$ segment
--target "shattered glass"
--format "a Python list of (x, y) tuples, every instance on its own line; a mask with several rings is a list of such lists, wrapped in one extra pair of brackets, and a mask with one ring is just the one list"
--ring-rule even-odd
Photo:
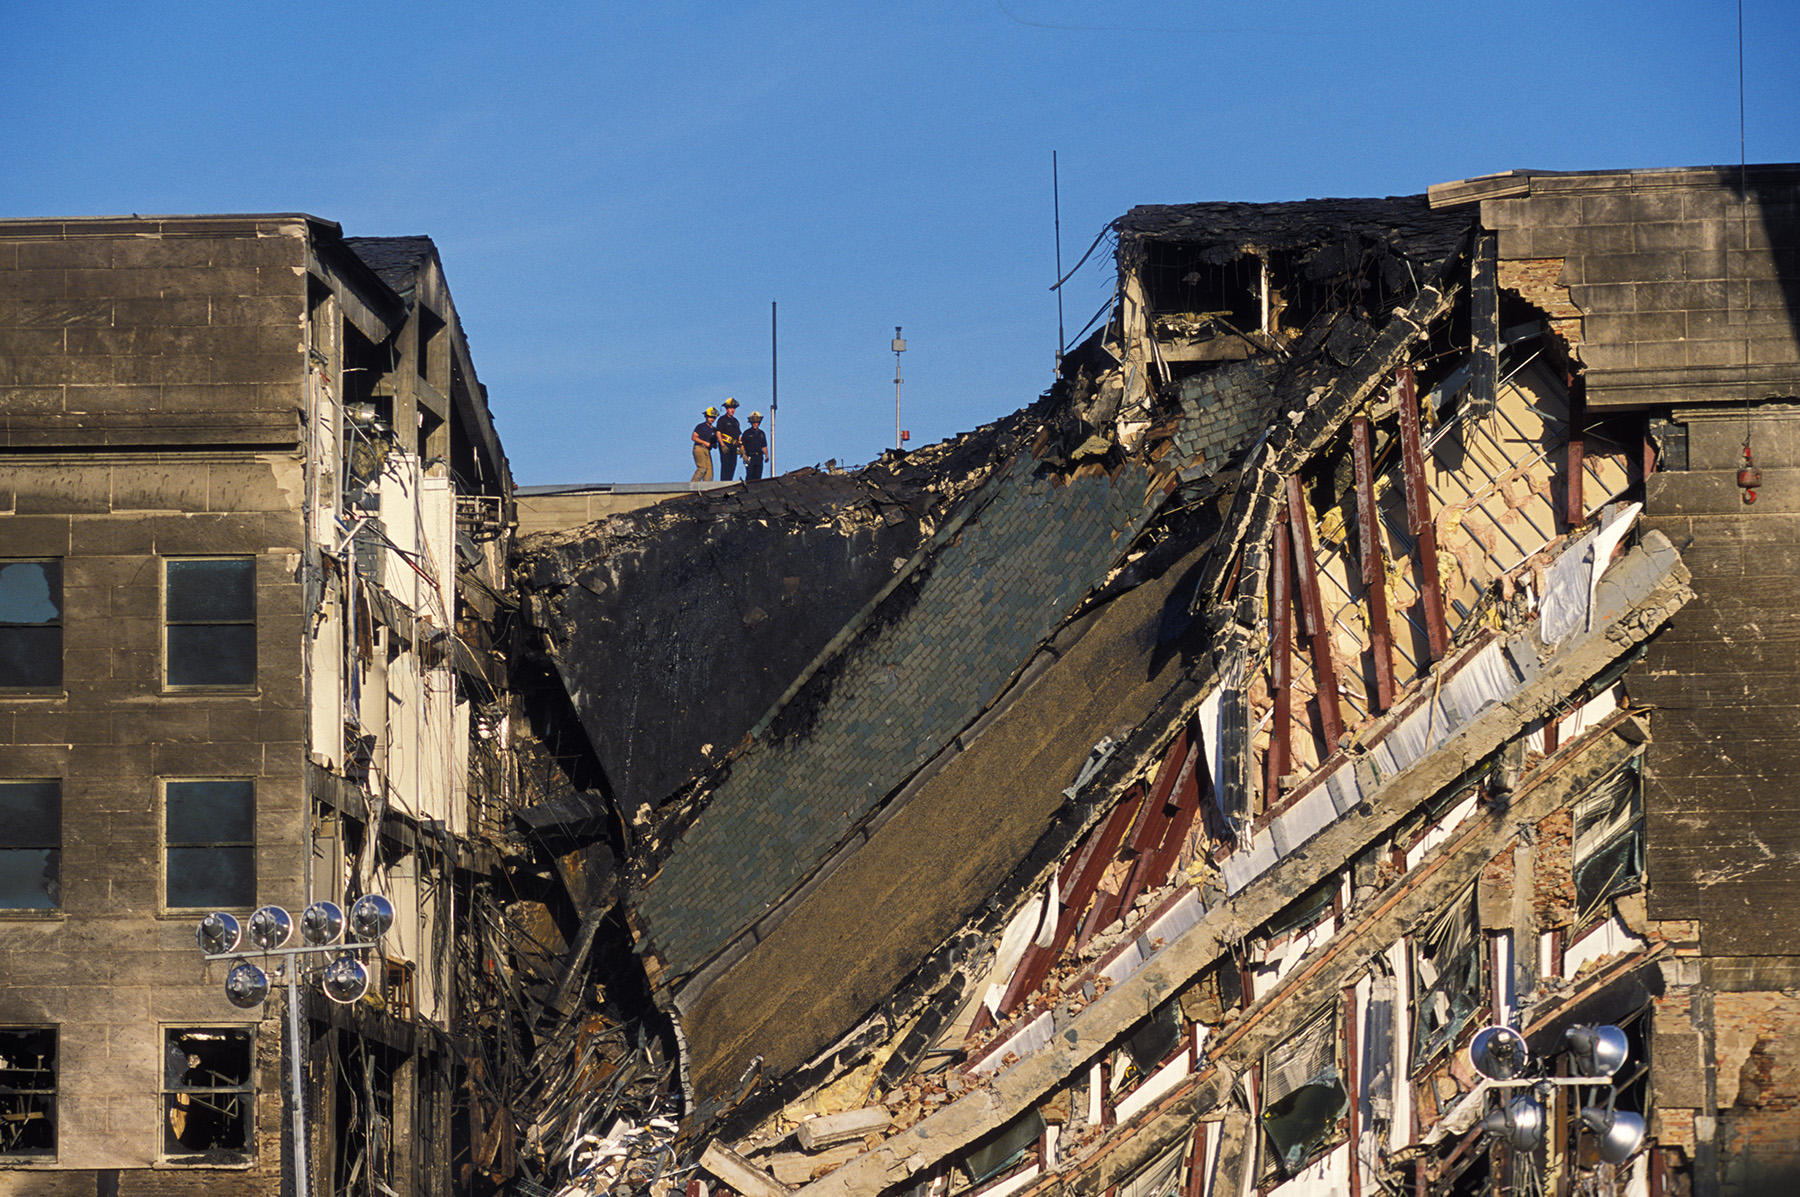
[(1348, 1112), (1348, 1099), (1338, 1060), (1338, 1011), (1334, 1003), (1264, 1059), (1263, 1106), (1260, 1120), (1266, 1141), (1265, 1180), (1292, 1175), (1320, 1150), (1336, 1140), (1341, 1120)]
[(1645, 866), (1644, 828), (1640, 779), (1641, 758), (1636, 758), (1580, 798), (1575, 805), (1574, 875), (1579, 919), (1584, 921), (1609, 897), (1636, 889), (1640, 886)]
[(0, 688), (38, 689), (60, 687), (62, 679), (62, 605), (61, 562), (52, 560), (0, 562)]
[(240, 1159), (249, 1152), (253, 1096), (252, 1071), (252, 1027), (235, 1028), (197, 1029), (171, 1029), (166, 1032), (164, 1094), (164, 1153), (171, 1156), (204, 1155), (207, 1163)]
[(1420, 1066), (1453, 1041), (1482, 1005), (1481, 938), (1476, 932), (1475, 890), (1472, 886), (1450, 905), (1448, 909), (1416, 937), (1413, 949), (1415, 1010), (1414, 1059)]
[(0, 1158), (54, 1155), (57, 1147), (56, 1125), (57, 1049), (55, 1029), (46, 1027), (0, 1028)]

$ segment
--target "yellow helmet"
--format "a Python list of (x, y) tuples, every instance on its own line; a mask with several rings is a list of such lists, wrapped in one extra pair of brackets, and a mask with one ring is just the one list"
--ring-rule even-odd
[(709, 406), (705, 409), (704, 414), (707, 417), (712, 418), (716, 418), (718, 414), (717, 409)]
[(757, 422), (763, 420), (763, 414), (759, 411), (752, 411), (748, 418), (752, 422)]
[(724, 404), (725, 407), (730, 408), (736, 408), (740, 406), (736, 398), (728, 397)]

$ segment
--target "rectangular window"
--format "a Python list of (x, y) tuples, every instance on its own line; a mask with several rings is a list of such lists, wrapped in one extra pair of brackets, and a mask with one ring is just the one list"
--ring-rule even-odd
[(1574, 803), (1574, 873), (1579, 923), (1584, 923), (1599, 910), (1608, 898), (1640, 888), (1644, 869), (1643, 817), (1640, 778), (1641, 758), (1635, 758), (1611, 776), (1597, 784)]
[(1290, 1038), (1266, 1054), (1263, 1065), (1260, 1119), (1266, 1144), (1261, 1178), (1265, 1184), (1293, 1176), (1319, 1153), (1343, 1140), (1348, 1101), (1339, 1054), (1339, 1010), (1333, 1002)]
[(0, 1158), (11, 1159), (55, 1156), (56, 1151), (57, 1033), (54, 1027), (0, 1027)]
[(254, 1089), (252, 1069), (253, 1053), (253, 1027), (166, 1028), (163, 1137), (163, 1155), (186, 1162), (210, 1164), (245, 1162), (250, 1157)]
[(62, 683), (62, 576), (60, 560), (16, 561), (0, 561), (0, 689), (59, 689)]
[(14, 781), (0, 781), (0, 909), (49, 910), (60, 908), (60, 855), (61, 827), (60, 783), (53, 780)]
[(1484, 1006), (1484, 980), (1482, 971), (1483, 941), (1478, 927), (1475, 891), (1473, 885), (1413, 939), (1414, 1000), (1414, 1068), (1420, 1068), (1454, 1041), (1460, 1032)]
[(255, 787), (251, 779), (165, 780), (165, 907), (172, 909), (251, 908), (256, 901), (255, 837)]
[(254, 558), (173, 559), (166, 562), (165, 609), (166, 631), (166, 679), (169, 686), (249, 686), (256, 682), (256, 630)]

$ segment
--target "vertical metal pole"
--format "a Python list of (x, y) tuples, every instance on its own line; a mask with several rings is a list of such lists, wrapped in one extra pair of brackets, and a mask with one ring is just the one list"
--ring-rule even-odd
[(1059, 180), (1057, 161), (1057, 152), (1053, 149), (1053, 203), (1056, 261), (1056, 266), (1058, 317), (1058, 349), (1056, 357), (1057, 370), (1059, 374), (1066, 345), (1064, 322), (1063, 300), (1061, 282), (1063, 275), (1060, 250), (1060, 213)]
[(303, 1063), (297, 981), (297, 961), (291, 956), (287, 963), (287, 997), (291, 1061), (290, 1068), (293, 1148), (293, 1168), (295, 1197), (308, 1197), (308, 1176), (302, 1082)]
[(771, 305), (771, 398), (769, 418), (770, 424), (768, 436), (767, 457), (768, 476), (772, 479), (775, 475), (775, 424), (778, 405), (778, 347), (777, 302), (772, 300)]
[(896, 358), (895, 395), (895, 434), (894, 443), (896, 450), (902, 448), (901, 435), (901, 360), (900, 355), (903, 350), (903, 342), (901, 338), (901, 326), (896, 326), (893, 346)]

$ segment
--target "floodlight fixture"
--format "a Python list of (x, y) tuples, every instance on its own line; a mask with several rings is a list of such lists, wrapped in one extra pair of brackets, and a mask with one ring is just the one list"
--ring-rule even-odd
[(335, 944), (343, 934), (346, 919), (341, 908), (330, 901), (319, 901), (311, 904), (303, 911), (300, 922), (303, 941), (308, 945), (315, 946)]
[(322, 986), (326, 994), (332, 1001), (342, 1004), (353, 1003), (365, 995), (370, 988), (370, 977), (368, 968), (354, 956), (346, 955), (334, 959), (323, 971)]
[(269, 905), (258, 909), (249, 918), (249, 938), (256, 947), (269, 951), (284, 947), (292, 937), (293, 925), (291, 917), (285, 909), (277, 905)]
[(392, 925), (394, 914), (393, 906), (389, 900), (377, 894), (365, 894), (352, 905), (349, 917), (350, 934), (356, 939), (365, 942), (373, 942), (381, 938)]
[(1571, 1066), (1579, 1076), (1594, 1078), (1612, 1078), (1622, 1066), (1629, 1054), (1629, 1044), (1624, 1032), (1616, 1026), (1582, 1024), (1567, 1028), (1565, 1035), (1571, 1055)]
[(240, 961), (227, 974), (225, 985), (228, 1000), (237, 1008), (248, 1009), (258, 1006), (266, 999), (269, 989), (269, 979), (262, 969), (246, 961)]
[(1521, 1150), (1532, 1151), (1545, 1140), (1545, 1108), (1543, 1103), (1534, 1093), (1525, 1092), (1488, 1113), (1482, 1123), (1483, 1130), (1490, 1136)]
[(196, 936), (200, 949), (204, 955), (220, 955), (235, 951), (242, 941), (242, 929), (237, 919), (230, 913), (215, 911), (205, 916), (198, 925)]
[(1604, 1162), (1615, 1164), (1622, 1163), (1632, 1155), (1642, 1143), (1646, 1132), (1646, 1124), (1642, 1116), (1628, 1111), (1617, 1111), (1612, 1107), (1617, 1095), (1616, 1089), (1605, 1107), (1589, 1106), (1581, 1110), (1582, 1121), (1597, 1137), (1599, 1155)]
[(1510, 1081), (1522, 1075), (1530, 1061), (1530, 1055), (1525, 1039), (1515, 1028), (1499, 1025), (1485, 1027), (1473, 1037), (1468, 1048), (1471, 1064), (1481, 1076), (1491, 1080)]

